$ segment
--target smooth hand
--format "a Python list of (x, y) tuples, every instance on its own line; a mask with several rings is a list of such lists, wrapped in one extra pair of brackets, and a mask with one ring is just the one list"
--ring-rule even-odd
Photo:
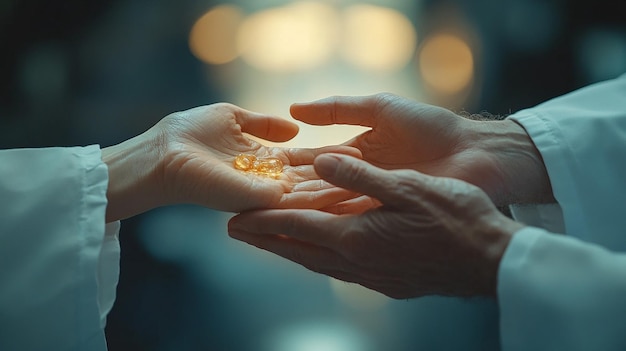
[(309, 103), (292, 105), (291, 112), (294, 118), (310, 124), (318, 125), (345, 124), (366, 126), (372, 129), (345, 143), (361, 150), (364, 160), (384, 169), (413, 169), (430, 175), (450, 177), (466, 181), (483, 189), (497, 205), (507, 205), (513, 203), (549, 202), (553, 200), (550, 184), (541, 156), (523, 128), (512, 120), (494, 121), (481, 121), (465, 118), (443, 108), (417, 102), (390, 94), (378, 94), (364, 97), (332, 97)]
[[(298, 132), (297, 125), (281, 118), (250, 112), (232, 105), (223, 103), (200, 107), (169, 115), (143, 134), (103, 150), (103, 159), (109, 168), (109, 178), (107, 221), (125, 218), (158, 206), (180, 203), (197, 204), (219, 210), (237, 212), (258, 208), (303, 208), (317, 208), (325, 206), (334, 201), (341, 201), (352, 196), (349, 192), (332, 186), (320, 180), (313, 168), (313, 161), (318, 154), (331, 151), (359, 155), (359, 150), (343, 146), (309, 149), (266, 147), (246, 136), (248, 134), (278, 143), (293, 138)], [(234, 158), (241, 153), (264, 157), (278, 158), (284, 165), (283, 172), (275, 177), (244, 172), (233, 168)]]
[(387, 171), (351, 157), (333, 154), (319, 156), (315, 161), (315, 169), (327, 181), (377, 199), (383, 205), (360, 214), (339, 215), (315, 210), (261, 210), (236, 215), (229, 223), (229, 234), (234, 238), (275, 253), (315, 271), (346, 281), (357, 283), (395, 298), (407, 298), (428, 295), (466, 296), (495, 294), (499, 263), (512, 234), (523, 226), (501, 214), (486, 195), (479, 188), (457, 179), (432, 177), (415, 171), (405, 170)]

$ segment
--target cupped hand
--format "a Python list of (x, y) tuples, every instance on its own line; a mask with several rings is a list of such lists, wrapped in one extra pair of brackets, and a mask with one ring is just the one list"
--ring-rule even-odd
[(333, 154), (319, 156), (315, 162), (316, 171), (328, 182), (367, 195), (380, 201), (381, 206), (357, 215), (338, 215), (316, 210), (297, 210), (289, 209), (253, 211), (234, 216), (229, 223), (229, 233), (232, 237), (277, 254), (313, 270), (345, 281), (357, 283), (395, 298), (407, 298), (429, 295), (469, 296), (495, 294), (498, 265), (512, 234), (523, 227), (498, 211), (484, 192), (472, 185), (456, 179), (434, 177), (410, 170), (387, 171), (351, 157)]
[(357, 148), (362, 152), (364, 160), (384, 169), (413, 169), (430, 175), (457, 178), (482, 188), (498, 206), (521, 202), (545, 202), (553, 200), (550, 185), (541, 157), (523, 128), (513, 121), (479, 121), (463, 117), (443, 108), (421, 103), (391, 94), (384, 93), (365, 97), (332, 97), (309, 103), (291, 105), (291, 114), (295, 119), (314, 125), (347, 124), (371, 127), (372, 128), (346, 143)]
[[(219, 210), (237, 212), (258, 208), (317, 208), (352, 197), (351, 192), (334, 187), (320, 179), (313, 169), (313, 162), (316, 156), (325, 152), (339, 152), (360, 156), (360, 152), (352, 147), (336, 146), (314, 149), (267, 147), (247, 136), (252, 135), (262, 139), (277, 142), (287, 141), (298, 133), (297, 125), (282, 118), (251, 112), (230, 104), (221, 103), (170, 114), (145, 133), (118, 145), (103, 150), (103, 158), (108, 165), (110, 174), (107, 215), (108, 220), (124, 218), (158, 206), (180, 203), (197, 204)], [(245, 172), (234, 168), (233, 161), (238, 154), (252, 154), (258, 158), (271, 157), (280, 159), (284, 165), (283, 173), (273, 176)]]

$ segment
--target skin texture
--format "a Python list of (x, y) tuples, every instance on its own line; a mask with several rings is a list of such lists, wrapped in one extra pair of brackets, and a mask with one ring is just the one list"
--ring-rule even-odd
[(253, 211), (235, 216), (229, 223), (230, 236), (294, 261), (311, 270), (349, 282), (354, 282), (394, 298), (408, 298), (429, 295), (466, 296), (482, 295), (493, 296), (496, 292), (498, 266), (511, 235), (524, 226), (501, 214), (483, 191), (469, 183), (450, 178), (434, 177), (410, 170), (384, 170), (349, 156), (328, 154), (320, 156), (315, 160), (315, 169), (327, 182), (379, 199), (381, 206), (358, 214), (336, 214), (315, 210), (269, 210)]
[[(159, 206), (181, 203), (196, 204), (219, 210), (237, 212), (259, 208), (318, 208), (354, 197), (350, 192), (333, 186), (321, 180), (312, 167), (316, 156), (325, 152), (337, 152), (360, 156), (360, 152), (352, 147), (337, 146), (315, 149), (306, 149), (267, 147), (249, 138), (246, 133), (273, 142), (282, 142), (293, 138), (298, 132), (297, 125), (282, 118), (251, 112), (229, 104), (221, 103), (170, 114), (144, 133), (117, 145), (103, 149), (102, 157), (109, 170), (107, 221), (123, 219)], [(255, 175), (234, 169), (233, 160), (240, 153), (253, 154), (258, 157), (276, 157), (284, 163), (283, 173), (276, 177)]]
[[(462, 117), (446, 109), (413, 101), (399, 96), (384, 93), (370, 96), (356, 97), (332, 97), (309, 103), (291, 105), (291, 113), (295, 119), (315, 125), (345, 124), (367, 126), (372, 129), (345, 143), (362, 151), (364, 161), (385, 169), (411, 169), (431, 175), (455, 178), (466, 181), (483, 189), (498, 207), (516, 203), (537, 203), (554, 202), (548, 176), (539, 153), (523, 128), (512, 120), (494, 121), (478, 121)], [(362, 208), (372, 199), (360, 199)]]
[(428, 295), (468, 296), (477, 295), (495, 295), (499, 263), (512, 235), (524, 226), (503, 215), (494, 207), (517, 203), (537, 203), (554, 201), (550, 184), (541, 156), (523, 128), (511, 120), (483, 121), (469, 119), (442, 108), (415, 102), (389, 93), (362, 97), (332, 97), (309, 103), (292, 105), (291, 113), (295, 119), (314, 125), (349, 124), (372, 127), (367, 131), (344, 144), (361, 150), (363, 161), (336, 155), (321, 155), (315, 161), (315, 169), (324, 180), (363, 195), (327, 206), (320, 211), (304, 210), (259, 210), (235, 216), (228, 225), (232, 237), (275, 253), (315, 271), (350, 282), (354, 282), (396, 298), (404, 298)]

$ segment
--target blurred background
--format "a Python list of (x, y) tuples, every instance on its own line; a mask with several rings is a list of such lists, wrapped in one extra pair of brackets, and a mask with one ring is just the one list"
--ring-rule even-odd
[[(336, 95), (363, 95), (386, 91), (460, 111), (508, 114), (594, 82), (612, 78), (626, 71), (626, 14), (621, 1), (459, 0), (455, 1), (353, 0), (297, 1), (121, 0), (0, 0), (0, 148), (115, 144), (140, 133), (171, 112), (226, 100), (248, 109), (274, 113), (287, 117), (290, 103)], [(498, 350), (498, 306), (491, 300), (432, 297), (398, 302), (354, 285), (334, 281), (286, 261), (229, 239), (225, 231), (230, 215), (189, 205), (157, 209), (123, 222), (121, 231), (122, 257), (118, 297), (106, 329), (110, 350), (396, 351), (413, 350)], [(357, 127), (303, 127), (300, 135), (286, 145), (312, 147), (342, 142), (363, 130)]]

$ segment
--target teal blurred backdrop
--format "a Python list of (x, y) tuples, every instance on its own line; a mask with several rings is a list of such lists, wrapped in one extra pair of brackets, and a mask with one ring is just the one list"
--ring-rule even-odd
[[(324, 1), (94, 0), (1, 0), (0, 9), (0, 148), (115, 144), (140, 133), (171, 112), (225, 100), (253, 110), (276, 113), (288, 118), (288, 104), (337, 94), (358, 95), (386, 91), (461, 111), (509, 114), (596, 81), (612, 78), (626, 71), (626, 22), (623, 2), (607, 0), (590, 2), (525, 0), (387, 1)], [(498, 310), (494, 300), (432, 297), (403, 301), (393, 300), (360, 287), (328, 279), (282, 259), (229, 239), (225, 229), (230, 215), (189, 205), (157, 209), (121, 223), (122, 260), (118, 297), (106, 329), (110, 350), (351, 351), (460, 350), (498, 350)], [(287, 145), (316, 146), (340, 142), (360, 132), (358, 128), (303, 128), (301, 135)]]

